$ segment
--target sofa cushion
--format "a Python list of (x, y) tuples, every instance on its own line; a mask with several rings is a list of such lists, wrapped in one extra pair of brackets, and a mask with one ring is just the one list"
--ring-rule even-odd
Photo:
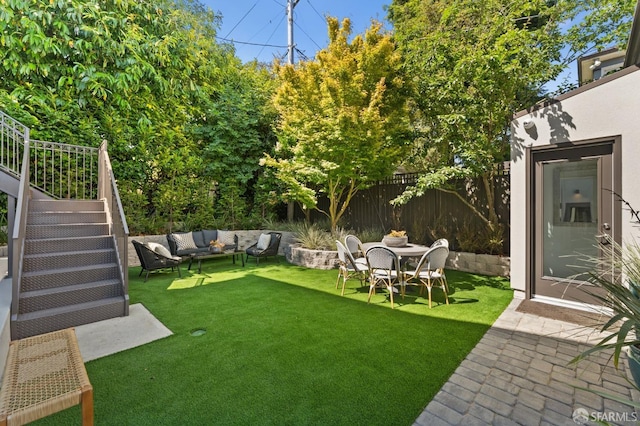
[(235, 248), (235, 233), (231, 231), (218, 230), (217, 233), (217, 240), (219, 241), (227, 247), (230, 246), (234, 246)]
[(206, 229), (201, 231), (201, 232), (203, 236), (204, 246), (208, 247), (209, 246), (211, 241), (214, 241), (218, 239), (218, 231), (216, 230), (206, 230)]
[(209, 241), (205, 241), (203, 236), (203, 232), (201, 231), (194, 231), (191, 233), (196, 247), (204, 247), (209, 245)]
[(197, 247), (194, 240), (191, 232), (186, 233), (177, 233), (173, 234), (174, 239), (176, 243), (178, 252), (179, 251), (196, 249)]
[(271, 239), (271, 235), (269, 234), (261, 234), (258, 240), (256, 247), (259, 250), (263, 250), (269, 247), (269, 246)]
[(164, 257), (176, 259), (180, 259), (180, 257), (176, 257), (172, 256), (169, 250), (161, 244), (152, 242), (146, 242), (145, 245), (146, 246), (153, 251), (159, 255)]

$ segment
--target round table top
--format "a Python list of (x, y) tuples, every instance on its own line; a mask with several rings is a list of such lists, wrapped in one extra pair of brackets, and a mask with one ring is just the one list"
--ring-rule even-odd
[(362, 244), (363, 248), (365, 251), (372, 247), (377, 246), (382, 246), (387, 248), (391, 250), (399, 256), (404, 257), (419, 257), (428, 251), (430, 247), (422, 245), (414, 244), (410, 243), (403, 247), (391, 247), (387, 246), (381, 242), (370, 242)]

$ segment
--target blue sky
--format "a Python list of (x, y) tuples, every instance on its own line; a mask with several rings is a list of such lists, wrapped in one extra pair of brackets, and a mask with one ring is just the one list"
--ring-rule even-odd
[[(286, 8), (287, 0), (200, 0), (203, 4), (222, 14), (222, 24), (218, 36), (236, 41), (236, 55), (246, 62), (256, 58), (261, 61), (270, 62), (276, 57), (287, 59), (287, 25)], [(296, 48), (309, 58), (313, 58), (317, 51), (327, 46), (328, 40), (325, 16), (329, 15), (341, 19), (348, 18), (352, 21), (353, 35), (362, 33), (370, 26), (372, 18), (382, 22), (388, 27), (384, 20), (386, 13), (382, 7), (391, 3), (391, 0), (299, 0), (294, 9), (294, 41)], [(259, 46), (239, 43), (239, 42), (272, 45), (281, 47)], [(293, 57), (296, 61), (303, 57), (296, 52)]]
[[(200, 0), (203, 4), (222, 15), (222, 23), (217, 36), (235, 41), (237, 57), (246, 62), (256, 58), (260, 61), (271, 63), (274, 58), (287, 59), (287, 25), (286, 8), (287, 0)], [(391, 3), (391, 0), (299, 0), (294, 9), (294, 43), (301, 54), (295, 51), (294, 58), (296, 62), (304, 57), (313, 58), (317, 51), (327, 46), (328, 40), (325, 16), (329, 15), (342, 19), (346, 17), (352, 21), (353, 35), (363, 33), (370, 26), (372, 19), (381, 21), (388, 30), (390, 26), (385, 20), (386, 15), (385, 6)], [(574, 83), (577, 79), (576, 64), (571, 64), (557, 80), (546, 85), (548, 90), (553, 91), (564, 77)]]

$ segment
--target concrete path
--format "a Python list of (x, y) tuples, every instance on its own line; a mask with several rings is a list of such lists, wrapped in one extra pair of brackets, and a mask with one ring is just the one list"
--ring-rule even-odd
[(578, 388), (582, 387), (606, 392), (627, 400), (640, 401), (638, 393), (627, 380), (626, 354), (621, 358), (619, 371), (615, 369), (607, 354), (601, 353), (581, 362), (577, 366), (568, 364), (571, 359), (597, 342), (601, 336), (595, 329), (515, 311), (521, 300), (515, 299), (461, 364), (415, 422), (414, 426), (451, 425), (555, 425), (596, 424), (595, 420), (604, 420), (612, 424), (640, 424), (640, 418), (632, 407)]
[(75, 330), (81, 354), (85, 362), (126, 350), (172, 335), (173, 333), (150, 313), (143, 305), (138, 303), (129, 306), (129, 316), (115, 318), (88, 324), (76, 326)]

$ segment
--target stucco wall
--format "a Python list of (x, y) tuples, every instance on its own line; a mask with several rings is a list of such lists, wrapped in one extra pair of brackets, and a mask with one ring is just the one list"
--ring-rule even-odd
[[(636, 209), (640, 209), (640, 192), (637, 188), (640, 177), (640, 86), (640, 69), (633, 67), (586, 86), (558, 102), (535, 110), (512, 121), (511, 191), (511, 284), (514, 289), (524, 291), (526, 282), (527, 248), (526, 233), (527, 183), (525, 155), (527, 148), (565, 142), (575, 142), (599, 138), (620, 137), (621, 143), (622, 185), (622, 196)], [(640, 237), (640, 226), (631, 222), (628, 209), (623, 208), (621, 228), (623, 241)], [(533, 129), (525, 130), (523, 125), (524, 121), (532, 121), (534, 125)]]

